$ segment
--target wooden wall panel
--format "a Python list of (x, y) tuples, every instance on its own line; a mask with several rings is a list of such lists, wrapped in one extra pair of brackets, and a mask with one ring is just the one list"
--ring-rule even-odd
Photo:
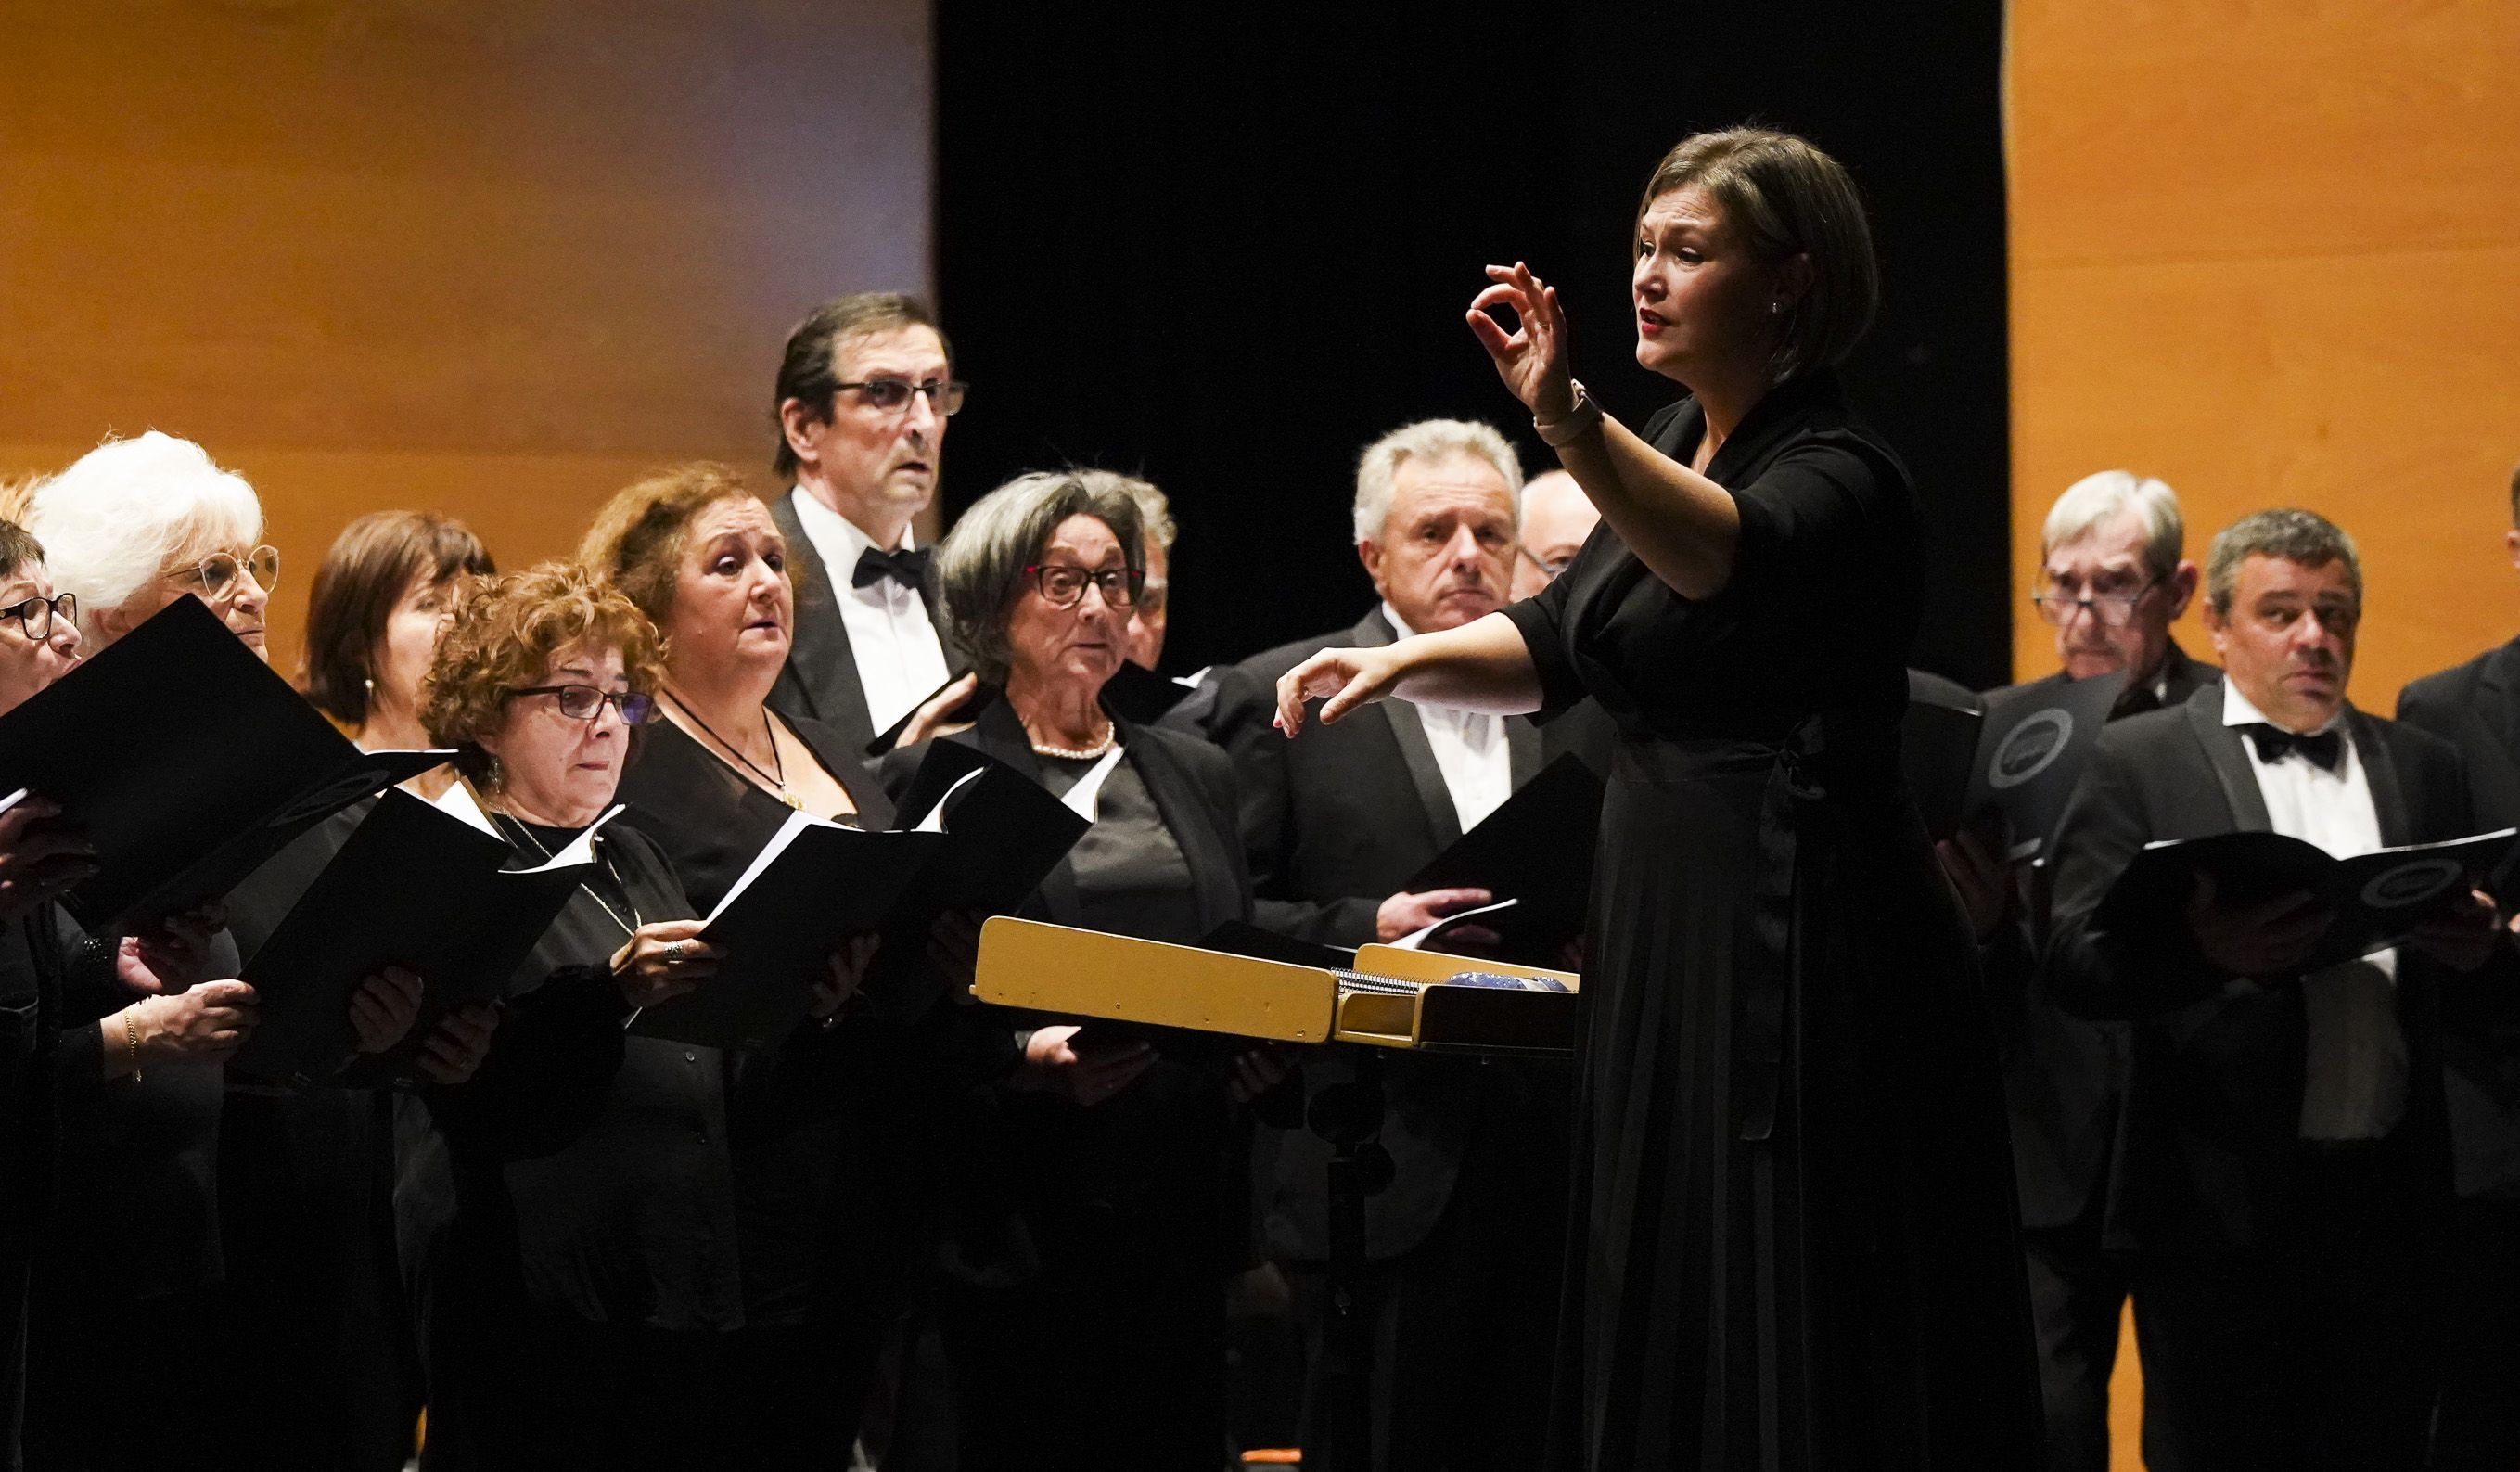
[(598, 8), (546, 0), (94, 0), (77, 6), (0, 0), (8, 77), (0, 85), (0, 476), (58, 468), (106, 435), (157, 427), (195, 438), (255, 481), (288, 562), (275, 620), (275, 662), (293, 669), (307, 580), (338, 526), (370, 509), (429, 506), (468, 519), (513, 566), (571, 546), (591, 507), (642, 468), (705, 455), (768, 475), (767, 399), (784, 332), (815, 302), (841, 290), (928, 288), (932, 185), (928, 12), (922, 0), (652, 0)]
[[(2520, 627), (2520, 587), (2501, 550), (2509, 471), (2520, 455), (2520, 115), (2509, 88), (2520, 71), (2520, 8), (2496, 0), (2150, 3), (2112, 7), (2013, 0), (2007, 74), (2014, 405), (2015, 588), (2037, 564), (2039, 523), (2054, 495), (2085, 472), (2119, 466), (2161, 475), (2181, 491), (2198, 558), (2214, 531), (2251, 509), (2294, 503), (2325, 513), (2358, 538), (2365, 554), (2369, 613), (2353, 694), (2384, 714), (2406, 679), (2467, 657)], [(2024, 677), (2052, 668), (2052, 643), (2019, 602), (2015, 660)], [(2191, 614), (2182, 638), (2204, 645)]]

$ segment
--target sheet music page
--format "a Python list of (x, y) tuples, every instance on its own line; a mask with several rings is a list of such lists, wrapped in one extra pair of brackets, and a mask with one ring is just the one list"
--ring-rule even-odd
[(942, 833), (944, 829), (944, 812), (953, 795), (964, 786), (983, 775), (987, 768), (981, 767), (972, 770), (955, 781), (938, 799), (934, 806), (914, 827), (914, 831)]
[(1423, 949), (1425, 942), (1447, 927), (1479, 916), (1512, 908), (1520, 903), (1517, 898), (1508, 898), (1485, 906), (1455, 912), (1411, 934), (1391, 943), (1392, 949), (1415, 950)]

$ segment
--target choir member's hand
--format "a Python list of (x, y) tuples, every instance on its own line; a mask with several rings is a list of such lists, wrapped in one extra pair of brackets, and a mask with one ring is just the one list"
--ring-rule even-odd
[(1285, 1056), (1274, 1048), (1262, 1047), (1236, 1055), (1228, 1082), (1229, 1093), (1234, 1102), (1246, 1104), (1270, 1093), (1289, 1076), (1291, 1067)]
[[(1420, 930), (1451, 914), (1487, 905), (1494, 899), (1488, 890), (1476, 888), (1447, 888), (1415, 893), (1396, 893), (1382, 901), (1376, 912), (1377, 939), (1388, 944)], [(1496, 937), (1490, 932), (1488, 941), (1492, 944)]]
[(652, 922), (640, 926), (610, 959), (611, 973), (629, 1006), (650, 1007), (694, 989), (715, 972), (721, 951), (697, 938), (706, 923), (701, 919), (685, 919)]
[(1304, 726), (1306, 701), (1317, 696), (1328, 696), (1320, 715), (1324, 725), (1333, 724), (1351, 710), (1386, 695), (1404, 671), (1404, 661), (1393, 652), (1393, 646), (1369, 648), (1334, 648), (1319, 651), (1280, 678), (1277, 689), (1278, 714), (1274, 724), (1290, 738)]
[(97, 871), (94, 852), (81, 828), (61, 819), (59, 806), (48, 799), (30, 794), (0, 817), (0, 924), (33, 912)]
[(381, 1054), (399, 1045), (418, 1017), (425, 992), (420, 977), (405, 968), (389, 966), (377, 975), (369, 976), (351, 996), (348, 1011), (358, 1054)]
[[(1560, 419), (1574, 408), (1566, 320), (1553, 288), (1546, 286), (1522, 262), (1509, 267), (1491, 265), (1485, 269), (1491, 284), (1475, 297), (1466, 315), (1471, 330), (1493, 360), (1507, 387), (1539, 420)], [(1509, 335), (1491, 313), (1491, 308), (1508, 307), (1516, 316), (1516, 330)]]
[(486, 1058), (502, 1010), (498, 1004), (474, 1002), (451, 1009), (424, 1041), (416, 1061), (419, 1072), (431, 1083), (449, 1087), (467, 1082)]
[(828, 1028), (835, 1024), (841, 1009), (858, 991), (880, 942), (880, 935), (875, 932), (864, 932), (848, 938), (830, 958), (827, 976), (812, 986), (810, 1015)]
[(967, 992), (974, 983), (981, 927), (985, 917), (977, 912), (955, 910), (941, 913), (933, 923), (926, 952), (928, 961), (937, 972)]
[(120, 1071), (127, 1071), (126, 1039), (136, 1032), (142, 1070), (168, 1064), (224, 1064), (248, 1038), (258, 1020), (257, 996), (249, 985), (237, 979), (216, 979), (194, 985), (179, 995), (146, 997), (127, 1009), (133, 1026), (125, 1030), (119, 1014), (104, 1019), (104, 1056)]
[(1131, 1085), (1158, 1059), (1154, 1048), (1138, 1039), (1078, 1050), (1069, 1045), (1080, 1029), (1073, 1025), (1055, 1025), (1037, 1029), (1026, 1043), (1023, 1057), (1009, 1082), (1014, 1088), (1062, 1093), (1078, 1104), (1091, 1107), (1103, 1102)]
[(1937, 842), (1936, 851), (1944, 871), (1960, 900), (1976, 940), (1982, 944), (1992, 939), (2012, 912), (2015, 893), (2014, 879), (2000, 830), (1992, 833), (1974, 825), (1961, 827), (1952, 838)]
[(2186, 907), (2186, 919), (2200, 952), (2209, 963), (2235, 977), (2268, 977), (2293, 974), (2306, 961), (2333, 919), (2308, 893), (2297, 891), (2253, 904), (2235, 906), (2220, 900), (2213, 876), (2200, 872)]
[(2501, 934), (2491, 896), (2472, 889), (2453, 912), (2415, 930), (2409, 942), (2430, 958), (2457, 971), (2471, 972), (2485, 965), (2500, 943)]
[(117, 978), (126, 989), (142, 995), (177, 994), (209, 979), (207, 969), (211, 940), (225, 923), (224, 908), (210, 902), (183, 914), (169, 915), (117, 942), (115, 968)]
[(894, 743), (896, 749), (905, 748), (969, 723), (956, 723), (953, 718), (977, 690), (977, 673), (968, 673), (950, 684), (917, 708)]

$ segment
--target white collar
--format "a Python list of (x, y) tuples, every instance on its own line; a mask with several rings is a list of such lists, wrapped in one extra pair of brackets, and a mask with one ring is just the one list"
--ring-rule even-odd
[(1417, 631), (1399, 614), (1394, 606), (1386, 599), (1380, 602), (1380, 611), (1394, 632), (1395, 640), (1414, 638)]
[[(2285, 729), (2266, 716), (2240, 691), (2237, 684), (2227, 677), (2223, 686), (2225, 691), (2223, 721), (2226, 728), (2261, 724)], [(2338, 713), (2315, 731), (2300, 735), (2317, 736), (2337, 728), (2343, 720), (2344, 708), (2340, 707)]]
[[(834, 538), (846, 551), (847, 558), (853, 566), (857, 555), (875, 547), (872, 537), (855, 523), (824, 503), (816, 496), (799, 485), (791, 487), (790, 501), (810, 540), (832, 546)], [(911, 550), (915, 544), (915, 528), (905, 526), (899, 550)]]

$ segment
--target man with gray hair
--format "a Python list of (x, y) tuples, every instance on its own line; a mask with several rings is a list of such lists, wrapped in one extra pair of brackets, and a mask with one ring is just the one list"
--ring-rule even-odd
[(2313, 967), (2314, 950), (2334, 917), (2306, 890), (2237, 901), (2201, 876), (2177, 913), (2122, 915), (2101, 902), (2147, 844), (2251, 830), (2282, 832), (2340, 858), (2462, 836), (2473, 830), (2465, 774), (2456, 749), (2430, 734), (2356, 711), (2345, 698), (2362, 612), (2362, 580), (2352, 540), (2315, 513), (2281, 509), (2246, 516), (2217, 537), (2207, 562), (2205, 623), (2227, 674), (2181, 704), (2108, 726), (2053, 843), (2053, 916), (2039, 980), (2058, 1004), (2083, 1015), (2130, 1023), (2116, 1178), (2104, 1209), (2103, 1245), (2123, 1260), (2142, 1335), (2145, 1462), (2154, 1469), (2420, 1466), (2439, 1375), (2440, 1242), (2451, 1201), (2451, 1151), (2441, 1068), (2445, 1012), (2491, 1005), (2510, 978), (2473, 974), (2506, 956), (2490, 899), (2471, 893), (2392, 951)]
[[(1282, 646), (1220, 672), (1213, 732), (1236, 759), (1258, 924), (1284, 934), (1342, 947), (1395, 940), (1489, 896), (1481, 890), (1404, 891), (1411, 877), (1539, 771), (1545, 753), (1531, 721), (1387, 700), (1287, 739), (1273, 727), (1278, 677), (1327, 645), (1387, 645), (1406, 635), (1455, 628), (1494, 612), (1507, 602), (1516, 547), (1520, 467), (1508, 443), (1488, 424), (1437, 419), (1397, 428), (1361, 452), (1352, 506), (1356, 554), (1379, 600), (1356, 626)], [(1363, 1307), (1375, 1331), (1374, 1466), (1536, 1465), (1546, 1402), (1564, 1194), (1562, 1149), (1544, 1121), (1564, 1116), (1563, 1089), (1528, 1072), (1442, 1058), (1393, 1057), (1381, 1072), (1389, 1106), (1378, 1141), (1393, 1162), (1393, 1180), (1366, 1203), (1370, 1282)], [(1273, 1255), (1291, 1267), (1311, 1351), (1308, 1446), (1317, 1450), (1328, 1400), (1324, 1391), (1327, 1144), (1303, 1130), (1266, 1132), (1276, 1168), (1266, 1227)], [(1339, 1063), (1322, 1059), (1304, 1065), (1307, 1097), (1341, 1082)]]
[[(2500, 1470), (2520, 1465), (2520, 1042), (2507, 1025), (2496, 1031), (2453, 1029), (2445, 1041), (2445, 1076), (2456, 1175), (2450, 1270), (2456, 1284), (2447, 1341), (2448, 1375), (2437, 1416), (2432, 1468)], [(2398, 694), (2398, 720), (2452, 741), (2467, 764), (2473, 825), (2480, 832), (2520, 825), (2520, 638), (2408, 685)], [(2508, 487), (2509, 528), (2499, 536), (2504, 556), (2520, 567), (2520, 466), (2513, 467)]]
[[(2023, 868), (2006, 862), (2004, 838), (1966, 830), (1940, 846), (1946, 867), (1978, 928), (1987, 993), (2000, 1037), (2046, 1416), (2049, 1472), (2104, 1472), (2110, 1462), (2108, 1399), (2127, 1293), (2124, 1269), (2101, 1248), (2100, 1213), (2108, 1195), (2125, 1048), (2124, 1026), (2076, 1018), (2039, 998), (2032, 984), (2036, 959), (2032, 939), (2046, 924), (2028, 903), (2040, 890)], [(2183, 557), (2183, 520), (2176, 495), (2164, 481), (2116, 468), (2086, 476), (2060, 495), (2046, 518), (2033, 602), (2053, 631), (2058, 671), (1983, 696), (1990, 713), (2020, 699), (2045, 700), (2068, 681), (2124, 672), (2130, 677), (2112, 717), (2180, 704), (2220, 673), (2183, 652), (2170, 631), (2196, 592), (2198, 568)]]

